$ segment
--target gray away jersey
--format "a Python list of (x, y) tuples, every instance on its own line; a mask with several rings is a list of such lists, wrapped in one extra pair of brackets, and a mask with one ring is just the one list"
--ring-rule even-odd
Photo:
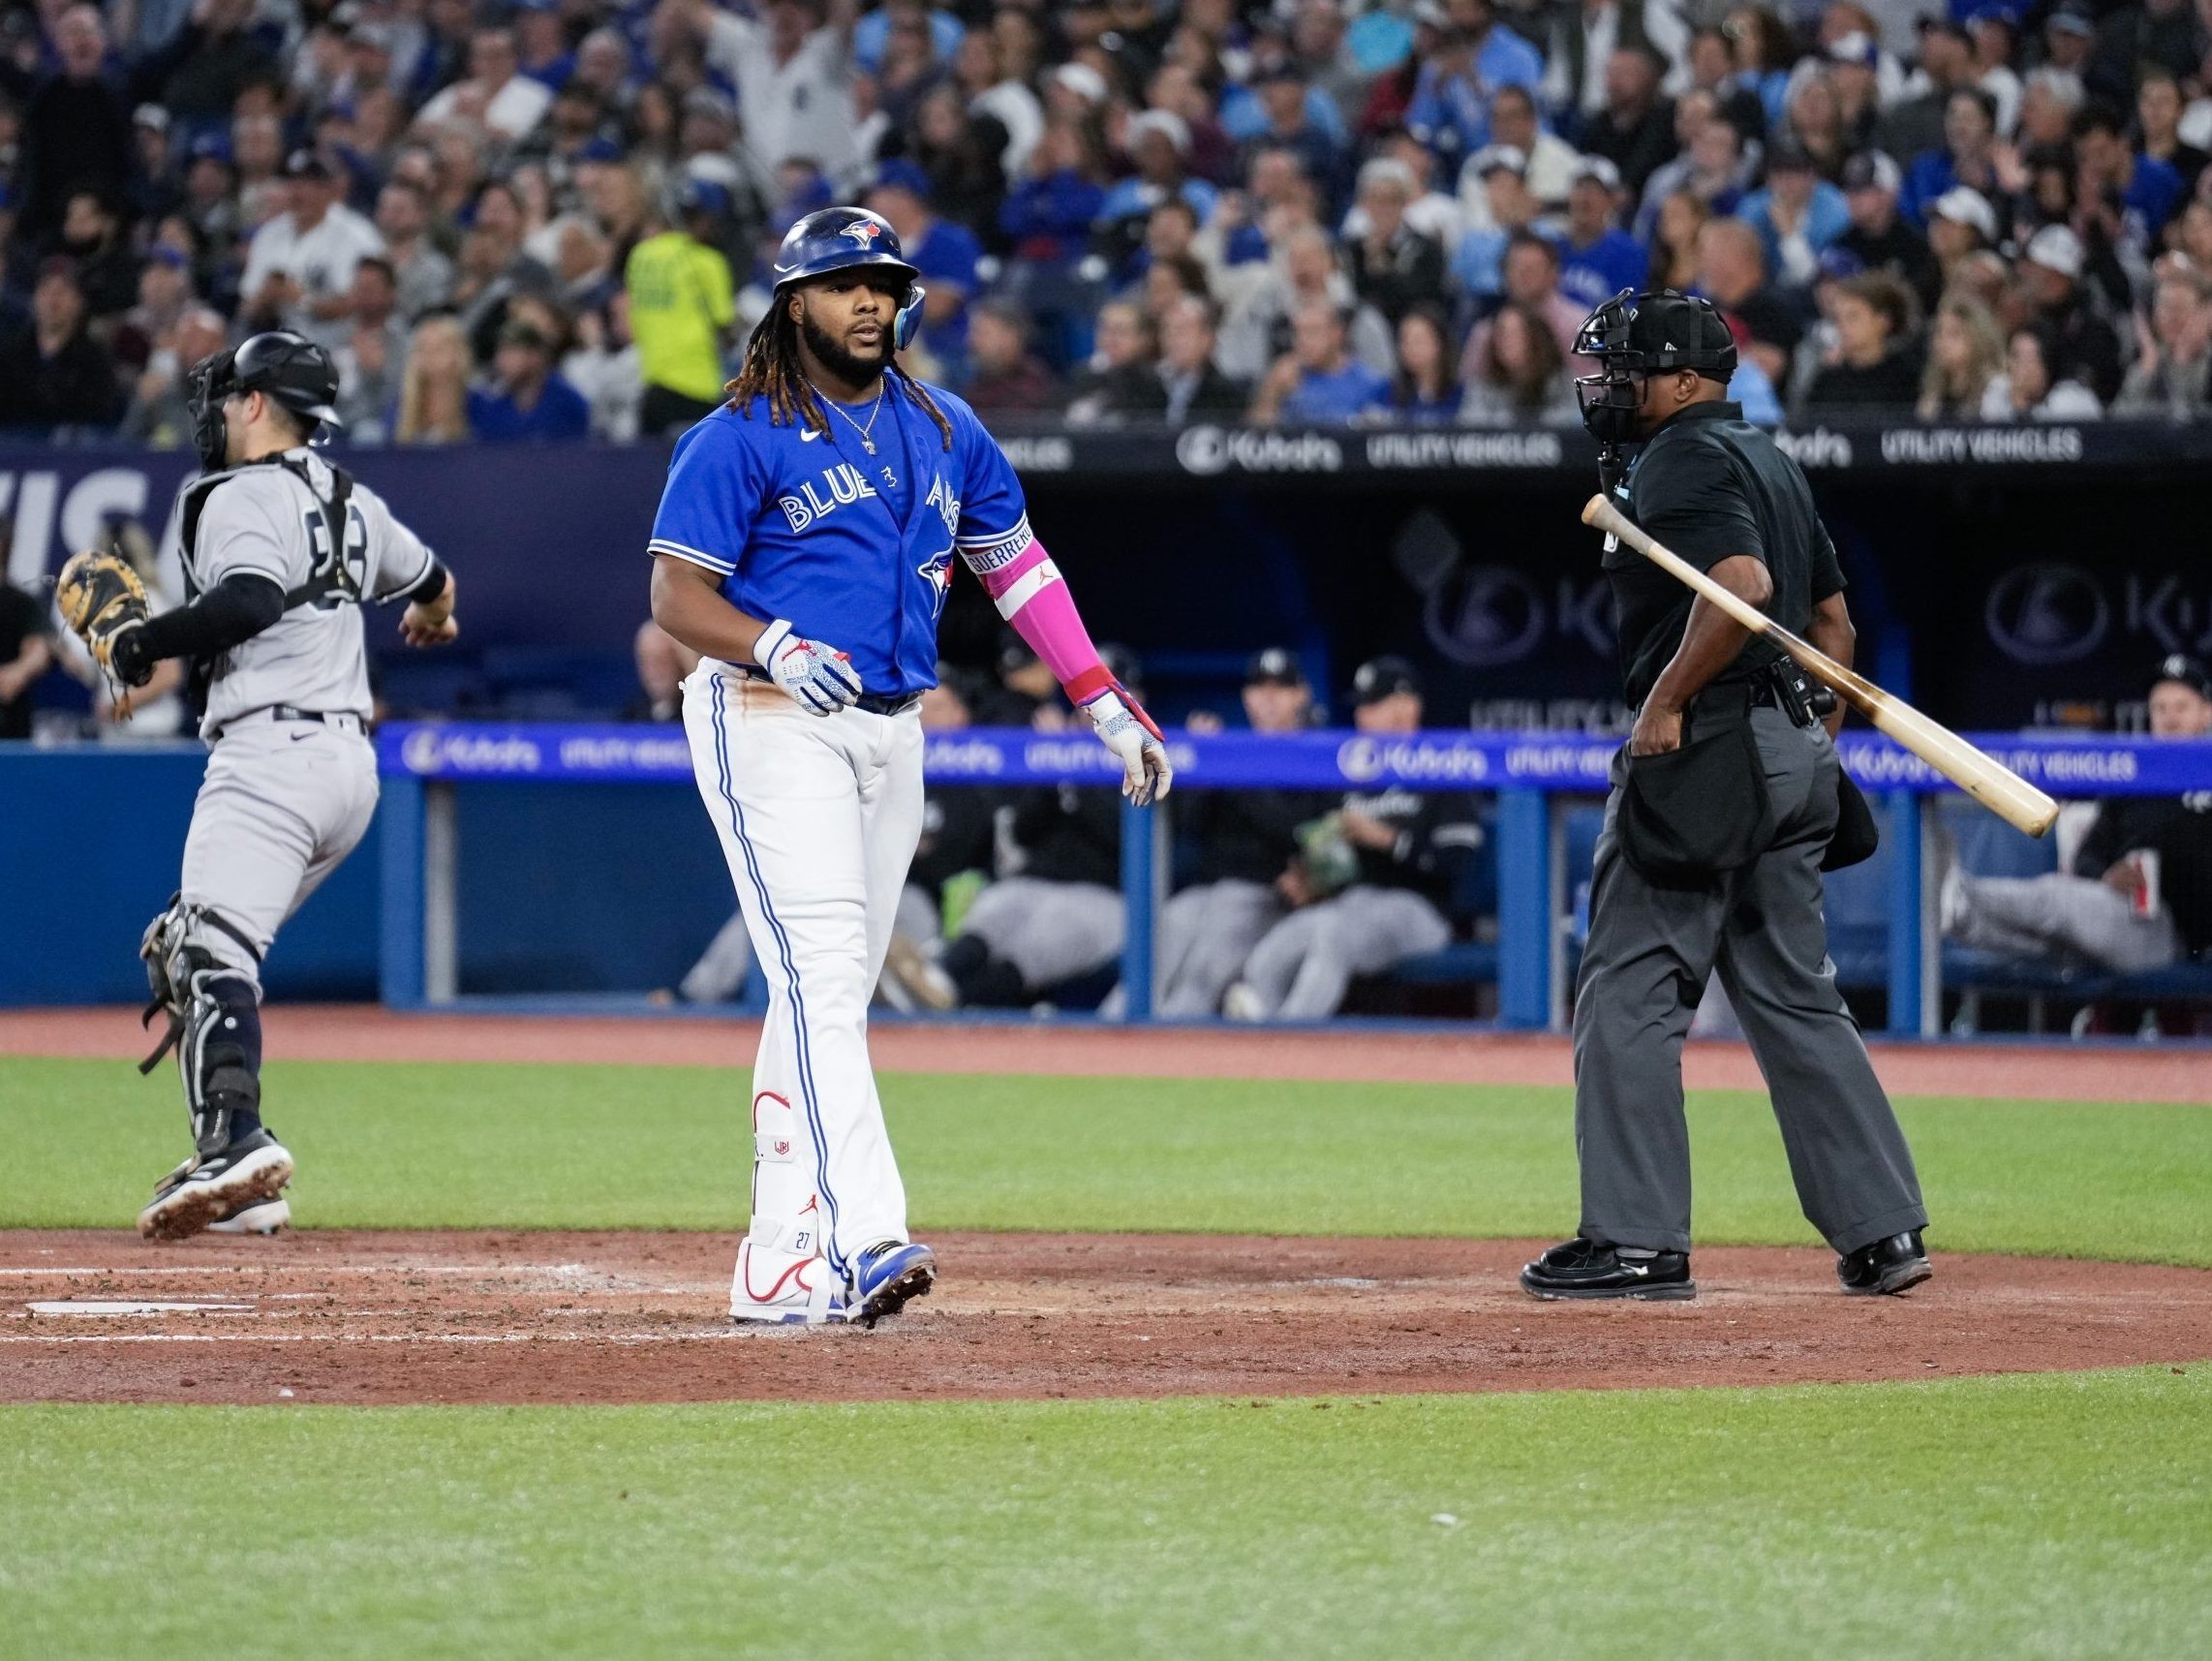
[[(317, 452), (302, 446), (288, 452), (288, 460), (305, 465), (314, 488), (284, 465), (260, 463), (189, 481), (181, 490), (169, 525), (192, 595), (204, 594), (232, 573), (247, 571), (269, 577), (296, 599), (271, 627), (221, 656), (214, 662), (200, 732), (204, 738), (243, 716), (279, 704), (323, 713), (372, 714), (360, 604), (400, 595), (421, 582), (430, 569), (432, 553), (373, 490), (354, 482), (348, 501), (343, 547), (334, 548), (323, 506), (336, 488), (330, 468)], [(189, 557), (180, 545), (182, 512), (196, 493), (205, 493)]]

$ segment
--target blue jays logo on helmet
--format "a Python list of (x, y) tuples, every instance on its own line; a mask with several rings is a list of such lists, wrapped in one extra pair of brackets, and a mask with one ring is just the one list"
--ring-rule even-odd
[(864, 208), (842, 206), (819, 210), (799, 220), (784, 236), (774, 264), (775, 288), (780, 294), (789, 286), (844, 270), (866, 268), (883, 270), (904, 278), (906, 287), (893, 323), (894, 346), (902, 350), (909, 344), (920, 324), (924, 292), (915, 267), (905, 260), (898, 234), (887, 221)]

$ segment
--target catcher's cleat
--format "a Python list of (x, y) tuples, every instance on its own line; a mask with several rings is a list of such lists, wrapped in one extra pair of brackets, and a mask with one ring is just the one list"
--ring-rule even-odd
[(925, 1245), (885, 1241), (859, 1253), (852, 1264), (847, 1319), (871, 1328), (880, 1319), (898, 1313), (908, 1301), (927, 1295), (934, 1284), (937, 1269), (934, 1251)]
[(1931, 1278), (1932, 1269), (1922, 1246), (1920, 1231), (1915, 1230), (1885, 1238), (1838, 1258), (1837, 1272), (1842, 1290), (1851, 1296), (1898, 1295)]
[(288, 1151), (264, 1127), (224, 1149), (220, 1153), (187, 1162), (166, 1177), (138, 1219), (138, 1231), (146, 1239), (182, 1239), (200, 1232), (226, 1216), (252, 1206), (277, 1199), (293, 1174), (293, 1162)]
[(1520, 1283), (1531, 1296), (1548, 1301), (1620, 1299), (1644, 1301), (1684, 1301), (1696, 1298), (1698, 1288), (1690, 1276), (1688, 1253), (1667, 1250), (1626, 1255), (1613, 1246), (1579, 1237), (1550, 1248), (1521, 1270)]
[(288, 1200), (280, 1196), (274, 1199), (250, 1203), (234, 1209), (207, 1225), (204, 1232), (211, 1235), (274, 1237), (292, 1224), (292, 1215)]

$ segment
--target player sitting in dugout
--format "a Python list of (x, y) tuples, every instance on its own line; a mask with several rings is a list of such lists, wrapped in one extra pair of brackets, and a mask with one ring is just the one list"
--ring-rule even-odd
[[(2027, 878), (1976, 877), (1948, 859), (1939, 881), (1939, 914), (1944, 937), (1975, 948), (2013, 957), (2081, 959), (2107, 969), (2131, 973), (2164, 968), (2212, 948), (2212, 792), (2195, 792), (2179, 797), (2114, 797), (2102, 802), (2067, 871)], [(2149, 727), (2154, 739), (2187, 739), (2212, 736), (2212, 673), (2201, 661), (2176, 653), (2157, 664), (2148, 692)]]
[[(1323, 1020), (1336, 1013), (1354, 977), (1383, 973), (1408, 958), (1440, 949), (1452, 938), (1452, 926), (1444, 911), (1484, 837), (1467, 796), (1392, 788), (1345, 793), (1337, 810), (1300, 831), (1301, 850), (1276, 880), (1290, 911), (1260, 939), (1223, 999), (1223, 1013), (1237, 1020)], [(1354, 725), (1361, 732), (1378, 737), (1411, 735), (1421, 729), (1425, 705), (1417, 674), (1405, 659), (1385, 656), (1362, 664), (1353, 681)]]
[[(1291, 901), (1278, 881), (1299, 853), (1299, 827), (1324, 819), (1339, 804), (1336, 794), (1307, 790), (1244, 789), (1197, 791), (1181, 815), (1183, 830), (1197, 851), (1193, 879), (1171, 898), (1161, 910), (1156, 954), (1155, 1013), (1163, 1018), (1191, 1020), (1213, 1018), (1255, 945), (1291, 910)], [(1257, 737), (1299, 732), (1313, 723), (1313, 690), (1296, 657), (1284, 647), (1268, 647), (1250, 659), (1240, 696), (1250, 730)], [(1193, 731), (1221, 731), (1219, 719), (1199, 711), (1189, 721)], [(1117, 986), (1100, 1012), (1117, 1018), (1122, 1009), (1122, 990)]]
[[(1009, 825), (1011, 848), (1002, 850), (1002, 876), (977, 895), (961, 927), (935, 962), (908, 969), (916, 995), (935, 1008), (970, 1005), (1017, 1007), (1045, 1000), (1054, 988), (1100, 971), (1120, 957), (1125, 935), (1125, 905), (1120, 886), (1121, 801), (1113, 788), (1063, 784), (1024, 789), (1015, 796)], [(1142, 702), (1141, 664), (1126, 648), (1106, 644), (1098, 649), (1102, 663)]]

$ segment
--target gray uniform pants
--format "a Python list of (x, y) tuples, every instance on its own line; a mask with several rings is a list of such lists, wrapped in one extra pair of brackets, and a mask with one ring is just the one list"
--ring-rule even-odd
[(1835, 823), (1838, 761), (1824, 728), (1795, 727), (1779, 710), (1756, 709), (1750, 714), (1775, 813), (1774, 844), (1754, 863), (1695, 888), (1654, 887), (1624, 858), (1617, 836), (1621, 761), (1595, 853), (1589, 936), (1577, 993), (1574, 1030), (1583, 1237), (1621, 1246), (1687, 1251), (1690, 1244), (1691, 1171), (1680, 1070), (1680, 1048), (1708, 972), (1716, 969), (1767, 1082), (1804, 1215), (1841, 1254), (1926, 1222), (1911, 1154), (1835, 981), (1827, 951), (1820, 861)]
[(1962, 878), (1965, 913), (1947, 933), (1963, 944), (2003, 955), (2035, 958), (2073, 952), (2118, 972), (2134, 972), (2166, 967), (2181, 957), (2184, 947), (2170, 916), (2163, 910), (2146, 917), (2136, 912), (2129, 897), (2100, 880), (2064, 874), (2052, 874), (2031, 878)]
[(1318, 1020), (1336, 1014), (1354, 975), (1379, 973), (1409, 957), (1440, 949), (1450, 940), (1450, 927), (1431, 901), (1410, 890), (1356, 884), (1330, 899), (1295, 910), (1268, 932), (1245, 963), (1243, 980), (1257, 997), (1265, 1018)]
[(1161, 909), (1155, 1014), (1168, 1019), (1202, 1019), (1218, 1014), (1223, 994), (1238, 977), (1254, 948), (1284, 914), (1286, 903), (1272, 884), (1241, 879), (1226, 879), (1188, 888), (1173, 896)]
[(1034, 993), (1101, 968), (1121, 954), (1125, 933), (1125, 904), (1119, 890), (1101, 884), (1049, 880), (1017, 877), (989, 884), (976, 898), (964, 920), (963, 933), (975, 936), (1021, 975), (1026, 990)]

